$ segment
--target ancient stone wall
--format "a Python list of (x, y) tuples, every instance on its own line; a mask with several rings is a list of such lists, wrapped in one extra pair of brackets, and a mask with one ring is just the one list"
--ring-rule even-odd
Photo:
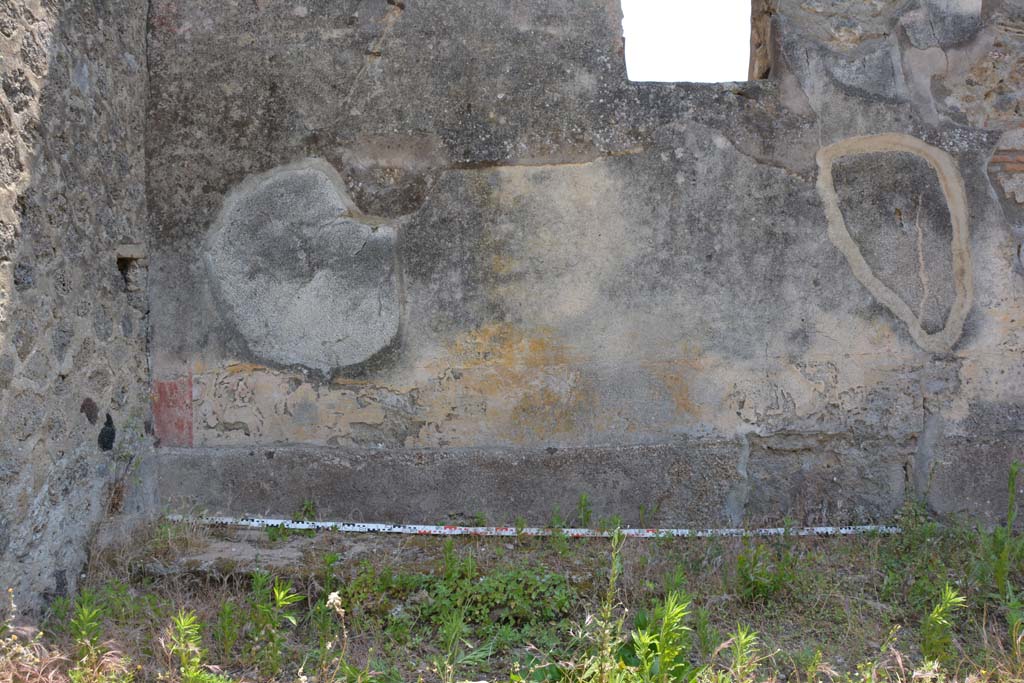
[(670, 524), (754, 523), (789, 515), (802, 522), (868, 521), (888, 516), (907, 498), (923, 495), (937, 510), (994, 514), (1022, 429), (1022, 277), (1013, 270), (1021, 234), (1014, 233), (1024, 11), (1017, 2), (756, 2), (757, 82), (712, 85), (630, 83), (625, 77), (618, 2), (321, 2), (288, 0), (210, 5), (200, 0), (154, 0), (150, 29), (149, 191), (153, 236), (153, 361), (163, 497), (218, 512), (287, 515), (309, 498), (328, 516), (401, 520), (545, 518), (587, 491), (600, 509), (636, 521), (640, 505)]
[(0, 570), (36, 601), (71, 590), (98, 520), (155, 495), (161, 509), (285, 517), (312, 500), (323, 518), (402, 522), (546, 520), (587, 492), (595, 513), (661, 525), (864, 522), (885, 519), (907, 500), (921, 497), (934, 511), (997, 519), (1004, 507), (1006, 468), (1024, 442), (1024, 183), (1024, 5), (1018, 0), (756, 0), (751, 70), (766, 79), (730, 84), (652, 84), (627, 81), (617, 0), (153, 0), (149, 2), (0, 0), (0, 187), (2, 253)]
[(86, 557), (89, 538), (105, 515), (124, 511), (126, 486), (148, 451), (145, 429), (150, 409), (147, 360), (148, 310), (145, 261), (144, 102), (146, 93), (145, 2), (0, 0), (0, 372), (0, 577), (15, 590), (19, 606), (29, 609), (74, 589)]

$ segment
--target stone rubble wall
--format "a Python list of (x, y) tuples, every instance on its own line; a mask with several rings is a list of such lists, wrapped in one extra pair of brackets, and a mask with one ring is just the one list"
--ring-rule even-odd
[(0, 371), (0, 575), (23, 609), (32, 609), (74, 591), (88, 552), (88, 543), (101, 520), (114, 513), (131, 513), (127, 491), (141, 464), (151, 455), (147, 350), (149, 304), (147, 295), (144, 121), (147, 76), (145, 46), (145, 1), (0, 0)]

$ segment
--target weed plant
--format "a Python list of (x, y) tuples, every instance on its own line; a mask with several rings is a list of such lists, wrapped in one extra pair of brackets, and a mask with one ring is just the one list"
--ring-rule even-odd
[(168, 630), (167, 643), (168, 653), (179, 663), (178, 670), (182, 683), (229, 683), (229, 679), (207, 670), (204, 665), (206, 653), (202, 646), (201, 625), (194, 612), (181, 609), (173, 618)]
[(952, 659), (953, 619), (955, 613), (964, 607), (967, 600), (948, 584), (943, 589), (938, 601), (923, 621), (921, 629), (921, 650), (926, 660), (945, 663)]

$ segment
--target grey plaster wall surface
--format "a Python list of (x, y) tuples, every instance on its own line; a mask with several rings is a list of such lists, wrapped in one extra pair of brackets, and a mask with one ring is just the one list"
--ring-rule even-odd
[(87, 556), (87, 545), (98, 524), (109, 514), (133, 512), (125, 492), (137, 467), (150, 453), (145, 431), (149, 413), (147, 349), (149, 303), (143, 245), (146, 225), (143, 142), (146, 72), (144, 3), (0, 0), (0, 369), (0, 576), (22, 609), (37, 609), (55, 597), (74, 591)]
[[(155, 0), (150, 26), (149, 191), (153, 240), (154, 367), (163, 500), (236, 514), (286, 514), (306, 496), (333, 515), (413, 521), (546, 515), (586, 491), (627, 518), (656, 499), (663, 523), (751, 523), (789, 516), (809, 523), (883, 519), (910, 497), (925, 497), (936, 510), (998, 516), (1006, 469), (1020, 442), (1022, 282), (1014, 267), (1018, 242), (1014, 132), (1022, 123), (1018, 75), (1023, 17), (1017, 4), (975, 2), (779, 3), (772, 18), (773, 62), (769, 81), (713, 85), (631, 83), (625, 77), (617, 2), (409, 2), (402, 5), (274, 0), (258, 4)], [(304, 236), (292, 247), (251, 226), (204, 252), (237, 193), (266, 178), (285, 180), (297, 163), (335, 169), (360, 212), (380, 216), (395, 251), (395, 273), (326, 239), (315, 263)], [(267, 250), (289, 266), (257, 265), (258, 278), (356, 278), (353, 297), (397, 286), (396, 300), (381, 296), (380, 321), (399, 311), (394, 337), (360, 321), (360, 341), (342, 341), (363, 312), (335, 322), (328, 310), (349, 301), (348, 295), (296, 297), (267, 307), (311, 321), (309, 340), (325, 350), (305, 360), (284, 354), (271, 324), (261, 347), (233, 319), (206, 264), (220, 258), (258, 264)], [(377, 350), (367, 363), (331, 352), (364, 341)], [(316, 204), (315, 193), (300, 192), (299, 205)]]

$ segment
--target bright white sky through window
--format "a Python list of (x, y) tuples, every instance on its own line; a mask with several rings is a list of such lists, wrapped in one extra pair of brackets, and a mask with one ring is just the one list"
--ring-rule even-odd
[(621, 0), (627, 76), (632, 81), (691, 82), (731, 82), (747, 80), (749, 55), (751, 0)]

